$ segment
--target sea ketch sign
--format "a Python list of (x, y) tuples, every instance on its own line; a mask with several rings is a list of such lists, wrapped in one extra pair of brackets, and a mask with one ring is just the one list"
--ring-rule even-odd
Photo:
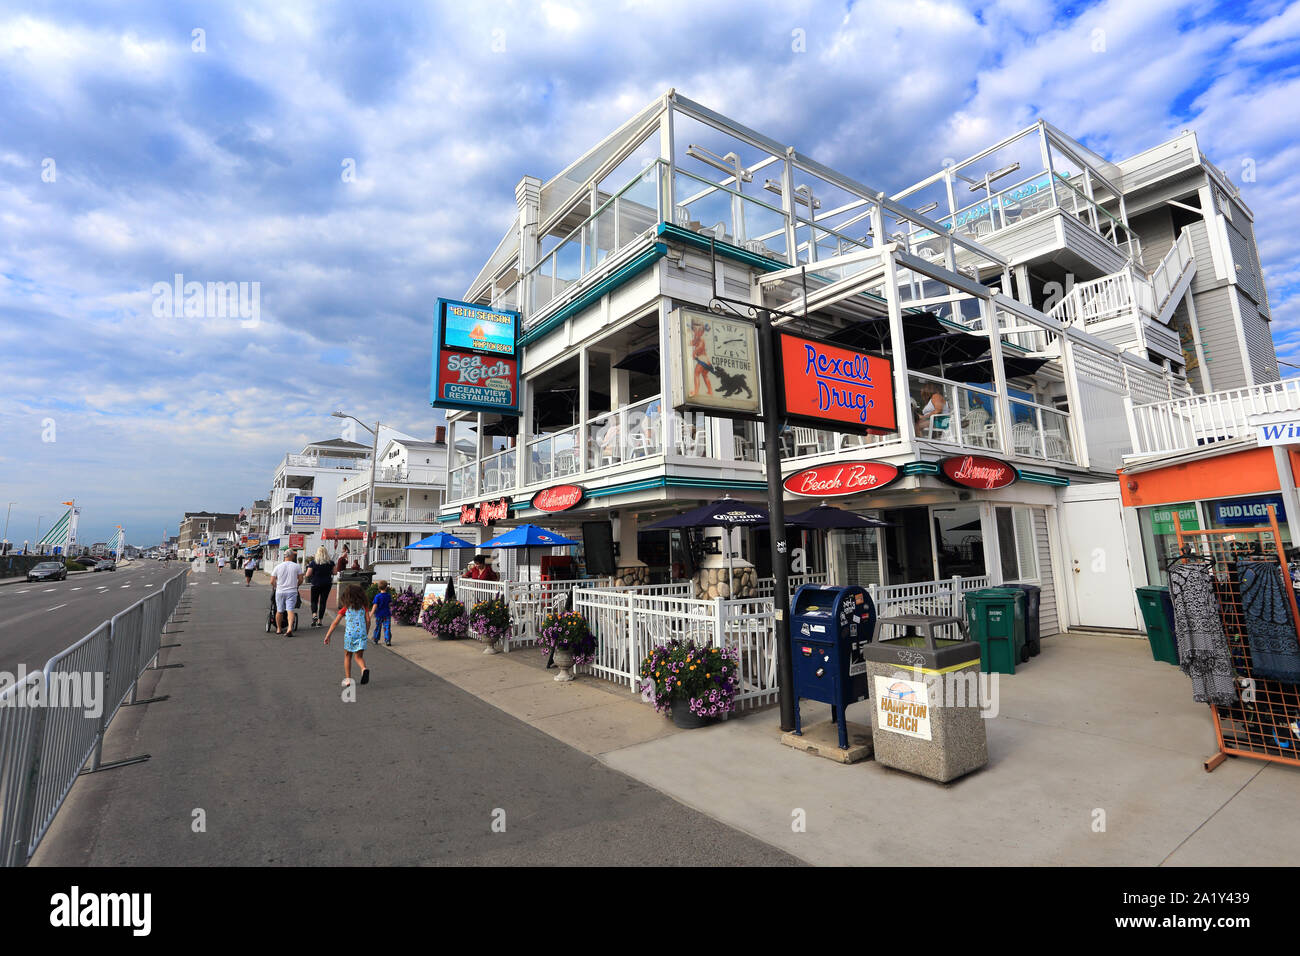
[(460, 508), (460, 524), (464, 526), (475, 525), (489, 526), (500, 520), (508, 519), (510, 502), (508, 498), (503, 497), (497, 500), (483, 502), (477, 505), (465, 505)]
[(939, 463), (940, 476), (947, 481), (958, 486), (982, 490), (992, 490), (1007, 487), (1019, 479), (1019, 472), (1011, 464), (988, 457), (967, 455), (950, 457)]
[(882, 462), (867, 461), (842, 463), (812, 467), (789, 476), (783, 483), (785, 490), (792, 494), (808, 497), (837, 497), (878, 490), (888, 486), (900, 476), (899, 470), (892, 465)]

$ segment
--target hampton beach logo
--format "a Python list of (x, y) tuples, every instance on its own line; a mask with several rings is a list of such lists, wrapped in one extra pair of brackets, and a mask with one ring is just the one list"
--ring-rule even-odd
[(210, 282), (186, 281), (182, 273), (176, 273), (172, 282), (159, 281), (153, 284), (151, 291), (154, 298), (152, 312), (157, 318), (202, 318), (215, 319), (238, 318), (242, 328), (254, 328), (260, 323), (260, 281)]

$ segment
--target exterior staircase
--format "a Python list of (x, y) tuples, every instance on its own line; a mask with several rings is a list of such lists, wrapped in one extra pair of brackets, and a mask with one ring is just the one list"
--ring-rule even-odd
[(1124, 270), (1074, 286), (1047, 314), (1064, 323), (1079, 325), (1123, 349), (1144, 353), (1154, 352), (1181, 364), (1183, 359), (1180, 339), (1170, 324), (1175, 310), (1190, 286), (1196, 267), (1190, 233), (1184, 230), (1161, 261), (1149, 275), (1131, 263)]

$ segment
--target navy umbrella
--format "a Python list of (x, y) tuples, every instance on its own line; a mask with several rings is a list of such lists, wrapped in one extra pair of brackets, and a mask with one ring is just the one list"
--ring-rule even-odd
[[(744, 502), (725, 496), (706, 505), (701, 506), (683, 514), (670, 517), (646, 526), (645, 530), (677, 529), (722, 526), (729, 532), (732, 528), (742, 526), (757, 526), (769, 522), (769, 513), (764, 507)], [(729, 581), (734, 581), (731, 546), (728, 540), (727, 555)]]
[[(990, 383), (994, 379), (991, 356), (977, 361), (956, 363), (947, 368), (946, 377), (954, 381), (975, 384)], [(1037, 372), (1049, 359), (1045, 358), (1010, 356), (1004, 356), (1003, 362), (1006, 379), (1011, 379), (1031, 375)]]
[(804, 530), (867, 529), (894, 526), (889, 522), (862, 515), (823, 503), (799, 514), (787, 518), (787, 526)]

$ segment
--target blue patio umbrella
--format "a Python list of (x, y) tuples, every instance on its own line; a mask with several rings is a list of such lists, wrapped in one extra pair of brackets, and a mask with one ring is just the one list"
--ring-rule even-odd
[(529, 524), (521, 524), (482, 544), (481, 548), (524, 548), (526, 552), (526, 560), (530, 565), (530, 552), (532, 547), (554, 547), (579, 545), (579, 542), (567, 538), (555, 532)]
[[(477, 545), (445, 532), (437, 532), (431, 535), (411, 544), (406, 546), (406, 549), (435, 550), (443, 551), (451, 549), (473, 549)], [(445, 573), (445, 559), (440, 568), (440, 573)]]

